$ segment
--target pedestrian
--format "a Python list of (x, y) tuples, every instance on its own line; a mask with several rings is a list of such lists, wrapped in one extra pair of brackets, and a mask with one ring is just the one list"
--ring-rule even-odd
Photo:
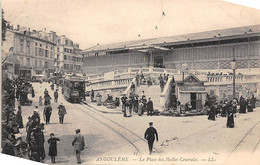
[(155, 141), (155, 137), (156, 135), (156, 140), (158, 143), (158, 135), (157, 131), (153, 126), (153, 122), (150, 122), (149, 125), (151, 127), (147, 128), (147, 130), (145, 132), (144, 137), (148, 142), (149, 153), (150, 155), (152, 154), (154, 139)]
[(148, 115), (152, 116), (153, 112), (154, 108), (153, 110), (153, 103), (151, 99), (152, 98), (148, 98), (147, 107), (147, 116), (150, 116)]
[(18, 102), (20, 95), (20, 87), (17, 87), (16, 92), (16, 98)]
[(240, 108), (239, 113), (246, 113), (246, 104), (247, 104), (245, 99), (241, 96), (240, 101), (241, 99), (240, 104)]
[(26, 142), (29, 143), (31, 136), (32, 123), (33, 123), (32, 119), (29, 115), (28, 120), (28, 122), (26, 124), (26, 130), (27, 134), (26, 138)]
[(99, 92), (96, 96), (97, 100), (97, 106), (101, 106), (102, 102), (101, 101), (102, 95), (100, 95)]
[(46, 125), (49, 124), (50, 124), (50, 119), (52, 112), (52, 107), (50, 105), (46, 105), (44, 109), (44, 114), (43, 115), (45, 119)]
[(39, 98), (39, 106), (42, 106), (43, 104), (43, 99), (41, 95)]
[(16, 116), (16, 122), (18, 123), (19, 127), (19, 128), (23, 128), (24, 127), (23, 123), (23, 119), (21, 114), (22, 114), (21, 106), (18, 106), (18, 110)]
[(142, 90), (141, 99), (144, 99), (145, 97), (145, 92), (143, 91)]
[(32, 98), (36, 97), (35, 96), (35, 92), (33, 87), (32, 86), (31, 95), (32, 93)]
[(145, 96), (143, 96), (141, 100), (143, 104), (142, 109), (142, 113), (146, 112), (147, 110), (147, 100)]
[(52, 91), (54, 90), (54, 85), (53, 82), (50, 86)]
[(233, 109), (234, 115), (234, 117), (236, 117), (237, 107), (237, 99), (235, 97), (232, 102)]
[(122, 110), (124, 113), (124, 117), (126, 117), (126, 104), (127, 98), (125, 94), (124, 94), (122, 98), (121, 97), (122, 105)]
[(139, 103), (138, 95), (134, 97), (133, 102), (133, 111), (136, 113), (138, 113), (138, 101)]
[(72, 142), (72, 146), (74, 147), (74, 151), (76, 152), (77, 163), (80, 164), (81, 164), (80, 152), (84, 150), (85, 146), (84, 137), (82, 134), (81, 136), (80, 129), (76, 129), (78, 130), (75, 130), (76, 134), (73, 141)]
[(134, 94), (135, 94), (135, 84), (132, 82), (130, 89), (131, 93)]
[(91, 102), (95, 101), (94, 100), (94, 90), (92, 88), (91, 93)]
[(28, 153), (29, 159), (34, 161), (39, 162), (41, 161), (40, 155), (37, 143), (33, 136), (32, 137), (30, 141), (29, 140), (29, 144)]
[[(38, 106), (35, 106), (35, 107), (32, 117), (31, 117), (33, 122), (35, 122), (38, 124), (40, 123), (40, 117), (39, 113)], [(38, 119), (37, 122), (36, 121), (36, 117)]]
[(253, 110), (255, 108), (256, 98), (255, 99), (254, 94), (252, 94), (252, 96), (250, 100), (250, 101), (252, 105)]
[(4, 137), (3, 139), (2, 148), (2, 153), (5, 154), (13, 156), (15, 156), (13, 141), (14, 141), (14, 136), (13, 134), (9, 134), (8, 137)]
[(216, 113), (217, 105), (216, 103), (213, 103), (210, 109), (209, 115), (208, 116), (208, 120), (213, 120), (214, 122), (215, 119), (216, 114), (215, 116)]
[(41, 161), (42, 162), (44, 162), (44, 160), (46, 156), (45, 152), (44, 145), (45, 140), (43, 132), (44, 126), (43, 122), (42, 124), (35, 125), (37, 126), (33, 129), (34, 131), (33, 135), (36, 141), (37, 146), (37, 150), (39, 154)]
[(54, 93), (54, 102), (57, 103), (58, 99), (58, 90), (56, 88), (56, 91)]
[(248, 100), (248, 102), (247, 106), (248, 112), (253, 112), (253, 108), (250, 100)]
[(126, 109), (128, 109), (129, 115), (128, 117), (131, 117), (132, 111), (132, 107), (133, 109), (132, 104), (132, 98), (129, 97), (126, 101)]
[(55, 160), (55, 156), (57, 156), (57, 144), (59, 143), (60, 139), (55, 137), (54, 138), (54, 133), (52, 133), (51, 132), (50, 137), (47, 142), (50, 144), (49, 147), (49, 156), (51, 157), (51, 161), (52, 163), (56, 163)]
[(62, 102), (58, 107), (58, 112), (60, 124), (63, 124), (65, 114), (67, 114), (65, 106), (64, 106)]
[(44, 96), (48, 94), (48, 91), (46, 87), (44, 91)]
[(233, 111), (234, 107), (233, 108), (232, 103), (228, 103), (227, 108), (227, 125), (226, 123), (227, 128), (233, 128), (234, 126), (234, 109)]
[(51, 101), (50, 103), (51, 98), (49, 94), (47, 93), (44, 97), (44, 105), (50, 105)]
[(163, 79), (160, 79), (159, 83), (160, 85), (161, 93), (162, 93), (164, 89), (164, 84), (165, 86), (164, 81)]
[(136, 78), (136, 82), (137, 88), (139, 86), (140, 82), (140, 76), (137, 71), (135, 77)]

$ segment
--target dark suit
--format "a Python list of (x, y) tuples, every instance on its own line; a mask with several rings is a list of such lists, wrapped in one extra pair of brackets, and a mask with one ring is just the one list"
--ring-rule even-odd
[(74, 146), (74, 150), (76, 153), (77, 163), (81, 163), (80, 152), (84, 150), (85, 147), (84, 136), (79, 133), (77, 134), (76, 134), (72, 143), (72, 146)]
[(150, 99), (147, 103), (147, 116), (150, 116), (148, 115), (152, 116), (153, 108), (153, 103)]
[(156, 135), (156, 139), (158, 142), (158, 134), (155, 128), (153, 127), (149, 127), (148, 129), (147, 127), (146, 133), (145, 131), (144, 138), (148, 141), (148, 145), (150, 154), (152, 153), (153, 145), (155, 138)]

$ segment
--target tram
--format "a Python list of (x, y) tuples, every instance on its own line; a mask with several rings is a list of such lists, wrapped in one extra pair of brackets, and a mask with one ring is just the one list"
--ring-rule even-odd
[(79, 103), (84, 100), (85, 100), (85, 79), (82, 77), (74, 75), (66, 75), (63, 80), (63, 86), (62, 88), (63, 94), (66, 100), (70, 102), (74, 102)]

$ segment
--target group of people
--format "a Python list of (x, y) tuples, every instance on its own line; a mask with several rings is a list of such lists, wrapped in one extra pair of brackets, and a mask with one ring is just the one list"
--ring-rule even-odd
[[(205, 106), (209, 108), (208, 115), (208, 120), (215, 120), (215, 118), (219, 115), (223, 117), (227, 117), (227, 122), (226, 126), (229, 128), (233, 128), (234, 126), (234, 117), (236, 117), (236, 114), (237, 112), (242, 113), (246, 113), (246, 111), (251, 112), (253, 112), (254, 107), (255, 108), (256, 99), (253, 94), (252, 97), (249, 99), (245, 99), (242, 95), (239, 100), (239, 102), (235, 97), (234, 99), (229, 101), (225, 98), (218, 102), (217, 103), (216, 98), (215, 96), (209, 97), (211, 96), (207, 95)], [(239, 109), (238, 111), (238, 104), (240, 108)]]
[[(28, 83), (21, 79), (12, 80), (8, 78), (3, 82), (3, 111), (2, 115), (3, 122), (2, 126), (3, 126), (2, 136), (3, 140), (2, 153), (14, 156), (22, 157), (26, 157), (26, 152), (29, 159), (34, 161), (43, 162), (46, 156), (45, 154), (44, 143), (45, 142), (43, 130), (45, 125), (50, 124), (50, 119), (52, 112), (51, 102), (51, 98), (47, 89), (45, 89), (44, 94), (44, 105), (45, 105), (43, 113), (45, 124), (41, 122), (38, 106), (36, 105), (32, 115), (28, 117), (28, 122), (27, 120), (26, 127), (23, 123), (22, 109), (22, 105), (27, 105), (28, 102), (33, 103), (28, 98), (29, 91), (25, 84)], [(50, 138), (47, 142), (50, 144), (49, 151), (49, 156), (51, 156), (52, 163), (55, 163), (55, 157), (57, 154), (57, 147), (56, 145), (59, 140), (58, 138), (55, 138), (53, 133), (51, 133)], [(62, 125), (64, 121), (64, 116), (67, 112), (65, 107), (62, 103), (58, 106), (58, 110), (59, 120)], [(25, 127), (26, 137), (24, 141), (23, 140), (20, 131), (20, 129)], [(58, 89), (54, 93), (54, 102), (58, 102)], [(35, 97), (35, 93), (33, 87), (31, 87), (32, 98)], [(42, 100), (39, 99), (39, 106), (42, 106)], [(16, 100), (18, 106), (16, 111)]]
[(162, 93), (164, 89), (164, 87), (166, 84), (168, 80), (169, 76), (169, 74), (166, 75), (165, 73), (162, 77), (162, 74), (160, 74), (159, 78), (158, 78), (161, 91)]
[(22, 108), (20, 104), (18, 104), (17, 110), (15, 107), (16, 96), (19, 96), (17, 100), (18, 101), (20, 101), (21, 95), (16, 93), (18, 90), (18, 86), (20, 90), (21, 88), (24, 84), (25, 83), (20, 80), (22, 79), (16, 79), (14, 80), (7, 78), (3, 81), (2, 92), (2, 143), (2, 153), (8, 154), (9, 155), (18, 156), (22, 157), (23, 151), (22, 153), (22, 149), (24, 149), (24, 146), (21, 139), (20, 129), (24, 127), (23, 122), (22, 112)]
[[(33, 87), (32, 86), (27, 80), (23, 80), (23, 79), (18, 78), (16, 79), (15, 80), (15, 86), (16, 88), (15, 97), (18, 102), (18, 105), (31, 105), (33, 101), (28, 99), (28, 94), (31, 93), (33, 99), (35, 96), (35, 92)], [(14, 95), (14, 93), (11, 94)]]
[[(144, 75), (141, 70), (141, 72), (140, 73), (136, 72), (135, 78), (136, 80), (136, 84), (137, 88), (138, 86), (147, 84), (148, 86), (148, 87), (154, 84), (157, 84), (155, 80), (149, 75), (146, 77)], [(160, 74), (160, 76), (158, 78), (159, 83), (161, 91), (162, 93), (164, 89), (164, 85), (165, 87), (167, 80), (168, 82), (169, 74), (163, 74), (165, 75)], [(133, 93), (135, 88), (135, 84), (133, 82), (131, 85), (131, 92)]]
[(138, 113), (139, 116), (143, 115), (143, 113), (147, 111), (147, 116), (152, 116), (153, 114), (154, 109), (153, 107), (153, 103), (151, 99), (152, 98), (148, 98), (148, 102), (144, 93), (144, 91), (142, 91), (142, 95), (140, 99), (138, 95), (130, 93), (128, 98), (124, 93), (123, 97), (121, 97), (122, 106), (122, 110), (124, 113), (124, 117), (130, 117), (132, 116), (132, 112)]

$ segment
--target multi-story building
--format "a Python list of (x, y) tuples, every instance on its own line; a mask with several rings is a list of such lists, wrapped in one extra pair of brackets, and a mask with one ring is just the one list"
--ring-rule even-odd
[(81, 54), (78, 52), (82, 51), (79, 49), (79, 44), (75, 43), (64, 35), (60, 35), (62, 36), (59, 36), (56, 42), (55, 53), (55, 69), (57, 72), (66, 73), (73, 73), (71, 72), (77, 73), (81, 73), (81, 68), (83, 63), (83, 59)]
[(54, 70), (54, 50), (55, 44), (54, 44), (56, 33), (54, 32), (39, 31), (33, 30), (32, 31), (28, 28), (22, 27), (22, 28), (18, 25), (16, 29), (13, 29), (12, 26), (7, 26), (9, 27), (6, 32), (6, 41), (3, 43), (2, 50), (9, 53), (9, 58), (13, 60), (15, 66), (14, 69), (16, 75), (24, 77), (29, 77), (38, 74), (43, 74), (49, 76)]

